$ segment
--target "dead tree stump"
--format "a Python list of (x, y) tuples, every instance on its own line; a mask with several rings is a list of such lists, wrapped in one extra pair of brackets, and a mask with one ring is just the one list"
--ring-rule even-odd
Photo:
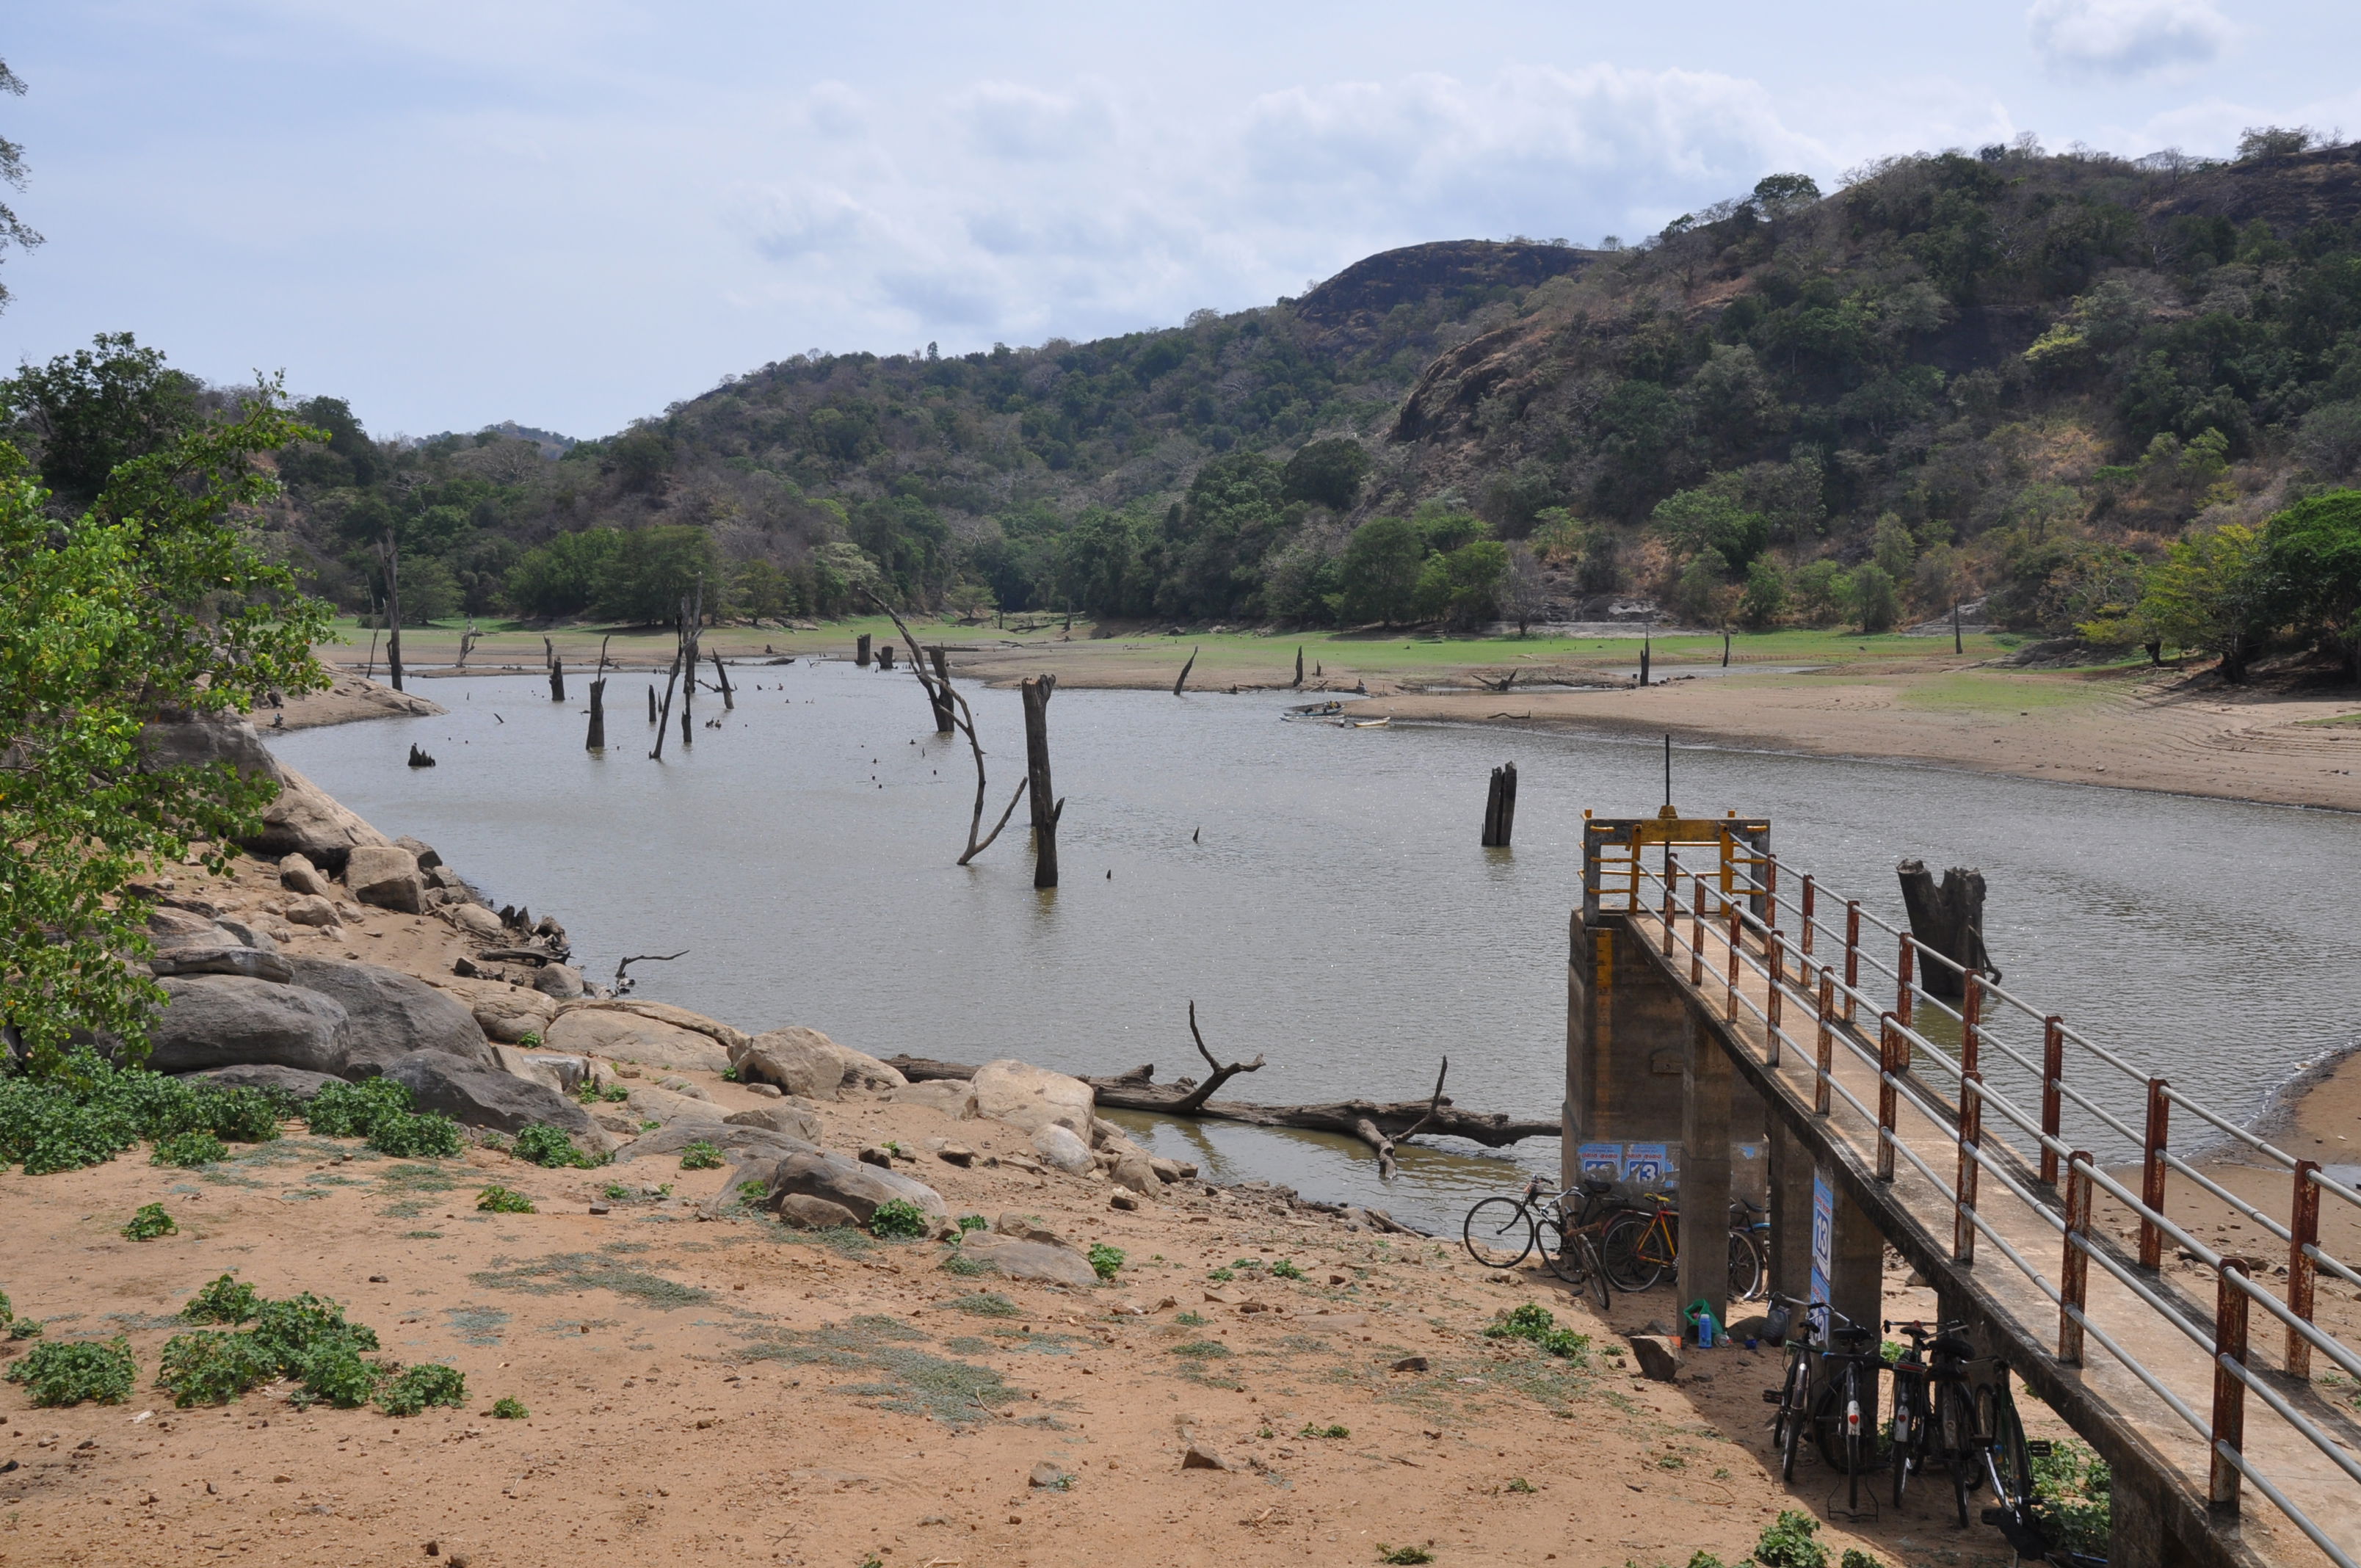
[[(866, 668), (871, 664), (872, 633), (862, 633), (857, 636), (855, 655), (857, 666)], [(890, 668), (890, 648), (885, 651), (889, 661), (885, 667)]]
[(936, 675), (936, 684), (929, 696), (939, 734), (949, 735), (954, 733), (954, 709), (950, 696), (950, 687), (948, 671), (946, 648), (942, 645), (932, 645), (925, 651)]
[(561, 657), (553, 655), (549, 674), (552, 702), (563, 704), (566, 699), (563, 662)]
[(600, 677), (589, 684), (589, 714), (585, 750), (603, 751), (605, 747), (605, 717), (603, 707), (603, 695), (606, 680)]
[(1035, 887), (1054, 888), (1060, 884), (1056, 834), (1064, 802), (1053, 796), (1045, 708), (1055, 688), (1055, 674), (1048, 674), (1021, 682), (1027, 742), (1029, 792), (1037, 860)]
[(734, 710), (734, 690), (720, 654), (717, 650), (710, 656), (723, 699), (725, 711)]
[(1490, 776), (1482, 835), (1482, 848), (1508, 848), (1511, 843), (1517, 788), (1517, 772), (1514, 762), (1510, 762), (1495, 768)]
[[(1926, 947), (1963, 967), (1999, 980), (2001, 972), (1992, 964), (1982, 938), (1982, 910), (1986, 889), (1981, 871), (1956, 867), (1947, 869), (1938, 885), (1922, 861), (1912, 858), (1899, 861), (1897, 872), (1913, 936)], [(1950, 1000), (1963, 999), (1965, 989), (1962, 974), (1945, 963), (1921, 964), (1919, 982), (1929, 994)]]
[(1182, 695), (1186, 684), (1199, 652), (1197, 648), (1192, 648), (1191, 653), (1177, 677), (1173, 688), (1173, 695), (1177, 697)]
[(647, 720), (652, 725), (657, 724), (659, 720), (657, 699), (654, 686), (652, 682), (647, 689)]
[(1301, 689), (1304, 677), (1304, 657), (1302, 646), (1296, 651), (1294, 674), (1292, 689)]

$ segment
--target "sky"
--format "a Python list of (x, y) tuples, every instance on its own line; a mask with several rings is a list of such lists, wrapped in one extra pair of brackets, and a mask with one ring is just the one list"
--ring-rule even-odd
[(293, 393), (342, 395), (377, 433), (470, 431), (505, 419), (581, 437), (609, 433), (735, 375), (808, 349), (956, 352), (1175, 325), (1191, 311), (1266, 305), (1382, 248), (1443, 238), (1639, 238), (1773, 171), (1806, 171), (1828, 190), (1870, 159), (2037, 136), (2048, 148), (2226, 154), (2245, 126), (2300, 124), (2361, 134), (2361, 7), (2345, 0), (1875, 0), (1811, 4), (737, 4), (695, 0), (64, 0), (9, 7), (0, 53), (28, 92), (0, 99), (0, 137), (21, 144), (29, 181), (3, 199), (47, 241), (1, 260), (0, 367), (45, 359), (123, 330), (216, 383), (281, 372)]

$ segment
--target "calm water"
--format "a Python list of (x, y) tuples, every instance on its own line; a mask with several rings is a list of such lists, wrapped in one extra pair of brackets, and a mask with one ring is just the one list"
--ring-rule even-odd
[[(1578, 898), (1581, 813), (1641, 814), (1662, 799), (1656, 746), (1445, 726), (1356, 730), (1280, 721), (1284, 696), (1060, 690), (1049, 709), (1065, 886), (1036, 893), (1022, 817), (972, 867), (958, 868), (974, 786), (968, 753), (941, 744), (910, 676), (803, 662), (741, 669), (738, 710), (654, 763), (639, 676), (609, 684), (609, 751), (583, 751), (584, 700), (555, 706), (537, 678), (421, 682), (450, 716), (345, 725), (279, 738), (277, 751), (385, 831), (424, 839), (490, 897), (561, 918), (588, 974), (608, 980), (620, 956), (689, 949), (677, 962), (635, 966), (642, 995), (697, 1008), (750, 1030), (802, 1023), (877, 1056), (1017, 1057), (1073, 1072), (1111, 1073), (1150, 1061), (1166, 1079), (1199, 1069), (1184, 1021), (1191, 998), (1216, 1052), (1270, 1062), (1235, 1091), (1262, 1101), (1423, 1097), (1446, 1053), (1453, 1095), (1469, 1108), (1551, 1115), (1561, 1098), (1566, 916)], [(2345, 893), (2361, 861), (2361, 818), (1864, 762), (1686, 749), (1675, 752), (1675, 795), (1687, 810), (1769, 816), (1781, 857), (1897, 918), (1896, 859), (1981, 866), (1990, 883), (1987, 943), (2015, 989), (2242, 1115), (2298, 1068), (2355, 1036), (2361, 952)], [(1557, 1166), (1554, 1141), (1499, 1157), (1415, 1150), (1389, 1186), (1356, 1144), (1207, 1124), (1158, 1125), (1153, 1141), (1225, 1177), (1269, 1176), (1321, 1198), (1377, 1203), (1416, 1223), (1449, 1224), (1471, 1192)], [(971, 691), (993, 759), (990, 820), (1023, 768), (1021, 714), (1015, 692)], [(1521, 777), (1514, 851), (1477, 847), (1488, 768), (1512, 759)], [(438, 756), (432, 771), (402, 765), (413, 740)]]

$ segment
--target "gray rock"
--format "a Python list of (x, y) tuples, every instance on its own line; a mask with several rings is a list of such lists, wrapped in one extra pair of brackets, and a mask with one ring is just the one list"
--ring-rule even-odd
[(151, 1028), (149, 1067), (164, 1073), (186, 1072), (237, 1064), (269, 1063), (313, 1072), (342, 1073), (347, 1040), (347, 1009), (331, 996), (281, 983), (237, 975), (199, 974), (164, 978), (160, 982), (169, 1003)]
[(282, 773), (252, 725), (247, 721), (208, 716), (144, 725), (137, 741), (141, 771), (153, 773), (166, 769), (228, 762), (242, 775), (280, 779)]
[(403, 836), (393, 839), (394, 844), (411, 853), (422, 873), (443, 867), (445, 863), (442, 857), (431, 847), (412, 837)]
[(854, 1213), (861, 1223), (866, 1224), (880, 1203), (897, 1199), (911, 1202), (931, 1217), (948, 1217), (948, 1208), (936, 1190), (904, 1175), (871, 1167), (832, 1153), (815, 1151), (784, 1157), (772, 1173), (768, 1190), (773, 1200), (793, 1193), (819, 1198), (841, 1205)]
[(676, 1122), (642, 1135), (616, 1151), (617, 1163), (665, 1156), (676, 1156), (692, 1142), (704, 1141), (739, 1160), (784, 1160), (791, 1157), (818, 1153), (814, 1144), (765, 1128), (731, 1124), (716, 1121), (684, 1121)]
[[(536, 1082), (561, 1093), (568, 1092), (568, 1086), (555, 1069), (544, 1065), (512, 1047), (494, 1043), (489, 1048), (495, 1064), (500, 1070), (531, 1082)], [(578, 1058), (556, 1058), (575, 1061), (578, 1069)]]
[(823, 1139), (822, 1126), (818, 1117), (807, 1111), (790, 1104), (752, 1108), (728, 1113), (723, 1119), (728, 1124), (757, 1127), (801, 1139), (817, 1146)]
[(555, 1078), (561, 1091), (571, 1094), (578, 1091), (590, 1079), (590, 1065), (582, 1058), (559, 1054), (516, 1052), (522, 1060), (538, 1071), (545, 1072)]
[(1071, 1174), (1082, 1174), (1093, 1168), (1093, 1158), (1086, 1144), (1069, 1128), (1054, 1122), (1043, 1124), (1034, 1135), (1031, 1146), (1042, 1158), (1058, 1168)]
[(305, 895), (291, 900), (284, 912), (284, 918), (293, 925), (324, 928), (336, 926), (339, 922), (335, 906), (325, 896)]
[(148, 921), (148, 930), (158, 938), (182, 937), (210, 938), (218, 930), (214, 918), (190, 911), (159, 905), (150, 912)]
[(439, 908), (441, 916), (464, 934), (486, 942), (494, 942), (501, 939), (504, 930), (496, 913), (472, 902), (455, 902), (443, 904)]
[(1629, 1336), (1637, 1361), (1643, 1376), (1650, 1380), (1670, 1383), (1676, 1381), (1680, 1365), (1679, 1341), (1670, 1336), (1640, 1334)]
[(385, 845), (389, 841), (373, 828), (293, 769), (280, 763), (276, 770), (282, 785), (279, 796), (264, 810), (262, 830), (240, 842), (240, 847), (256, 855), (275, 860), (290, 853), (301, 853), (317, 867), (331, 872), (342, 871), (353, 848), (367, 845)]
[(777, 1203), (777, 1212), (782, 1223), (796, 1229), (817, 1230), (857, 1227), (860, 1222), (850, 1209), (827, 1200), (798, 1193), (782, 1195)]
[(1233, 1467), (1211, 1447), (1193, 1442), (1189, 1444), (1182, 1458), (1181, 1468), (1228, 1471)]
[(415, 860), (408, 850), (390, 845), (356, 847), (349, 852), (345, 874), (346, 885), (357, 903), (413, 915), (424, 913), (424, 886)]
[(1012, 1279), (1043, 1281), (1081, 1288), (1093, 1288), (1097, 1283), (1096, 1274), (1085, 1258), (1066, 1248), (986, 1233), (969, 1233), (959, 1245), (961, 1256)]
[(1036, 1223), (1015, 1212), (1005, 1212), (992, 1226), (993, 1234), (1005, 1237), (1060, 1248), (1080, 1254), (1083, 1249), (1077, 1244), (1057, 1232)]
[(976, 1093), (971, 1082), (959, 1080), (932, 1080), (909, 1083), (892, 1090), (884, 1096), (890, 1103), (928, 1106), (955, 1120), (970, 1119), (978, 1115)]
[(758, 1097), (775, 1098), (782, 1096), (784, 1092), (778, 1086), (765, 1082), (746, 1082), (741, 1085), (746, 1091)]
[(786, 1026), (752, 1037), (743, 1049), (730, 1053), (741, 1079), (760, 1079), (781, 1086), (786, 1092), (820, 1101), (834, 1101), (899, 1090), (908, 1082), (898, 1070), (878, 1059), (836, 1043), (818, 1031), (800, 1026)]
[(335, 998), (349, 1017), (341, 1073), (355, 1078), (371, 1076), (391, 1060), (420, 1051), (434, 1051), (456, 1057), (483, 1070), (497, 1070), (484, 1033), (466, 1006), (448, 994), (410, 976), (379, 966), (310, 957), (290, 958), (294, 985)]
[(331, 1074), (269, 1064), (241, 1064), (183, 1075), (183, 1079), (203, 1080), (226, 1088), (254, 1088), (283, 1093), (300, 1102), (309, 1102), (325, 1085), (346, 1081)]
[(241, 921), (228, 917), (223, 917), (217, 923), (220, 928), (227, 932), (242, 945), (266, 954), (277, 953), (277, 944), (269, 935)]
[(607, 1142), (581, 1106), (544, 1085), (514, 1077), (493, 1067), (436, 1050), (417, 1050), (383, 1063), (382, 1075), (408, 1087), (419, 1110), (443, 1113), (463, 1124), (513, 1133), (533, 1124), (546, 1124), (583, 1137), (589, 1147), (603, 1148)]
[(669, 1125), (676, 1122), (720, 1123), (724, 1118), (721, 1109), (708, 1100), (676, 1093), (654, 1085), (637, 1083), (630, 1088), (629, 1105), (633, 1114)]
[(238, 975), (283, 984), (292, 979), (293, 970), (286, 959), (243, 945), (221, 946), (187, 946), (156, 953), (148, 965), (157, 976), (206, 974)]
[(328, 879), (302, 853), (290, 853), (280, 858), (279, 864), (280, 884), (285, 890), (301, 894), (324, 896), (330, 892)]
[(728, 1049), (705, 1035), (629, 1013), (579, 1005), (567, 1008), (542, 1031), (544, 1045), (565, 1052), (638, 1062), (664, 1069), (719, 1071), (729, 1066)]
[(1081, 1140), (1087, 1154), (1093, 1115), (1094, 1091), (1080, 1080), (1006, 1058), (983, 1064), (972, 1080), (980, 1115), (1006, 1121), (1030, 1133), (1050, 1124), (1061, 1125)]
[(1158, 1173), (1147, 1158), (1138, 1157), (1126, 1157), (1116, 1163), (1110, 1174), (1116, 1185), (1140, 1196), (1152, 1197), (1159, 1192), (1163, 1184)]
[(543, 965), (534, 976), (533, 988), (544, 994), (561, 1000), (578, 999), (586, 993), (580, 970), (566, 963), (551, 962)]

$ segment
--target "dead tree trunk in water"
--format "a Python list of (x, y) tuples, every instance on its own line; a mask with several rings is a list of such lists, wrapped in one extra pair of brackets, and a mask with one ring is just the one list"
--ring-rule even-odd
[(1173, 689), (1173, 694), (1176, 697), (1181, 695), (1187, 680), (1200, 650), (1192, 648), (1191, 653), (1176, 680)]
[(1299, 646), (1296, 654), (1292, 689), (1301, 689), (1304, 677), (1304, 659), (1302, 647)]
[(1028, 772), (1027, 778), (1037, 858), (1035, 887), (1054, 888), (1060, 884), (1056, 833), (1064, 801), (1053, 798), (1046, 711), (1056, 684), (1054, 674), (1023, 681), (1021, 686), (1026, 728)]
[(894, 667), (895, 657), (894, 643), (887, 642), (879, 646), (876, 652), (878, 666), (882, 671), (890, 672)]
[(872, 634), (863, 632), (858, 635), (856, 642), (856, 664), (860, 667), (866, 668), (871, 664)]
[[(937, 679), (939, 695), (931, 695), (938, 733), (949, 735), (954, 732), (954, 714), (950, 694), (951, 689), (947, 663), (947, 651), (943, 645), (934, 645), (926, 650)], [(918, 657), (918, 651), (914, 647), (911, 652), (914, 660)]]
[(661, 714), (656, 720), (657, 730), (655, 747), (651, 755), (652, 760), (660, 760), (668, 729), (673, 692), (681, 667), (678, 649), (667, 677)]
[(393, 533), (388, 529), (379, 543), (379, 554), (385, 576), (390, 680), (394, 690), (403, 690), (403, 672), (401, 656), (401, 613), (399, 593), (399, 550)]
[(652, 725), (660, 724), (655, 687), (652, 682), (647, 690), (647, 720)]
[(716, 671), (726, 711), (734, 710), (734, 691), (720, 654), (718, 651), (709, 656)]
[(589, 684), (589, 700), (590, 704), (586, 749), (591, 751), (603, 751), (606, 745), (603, 696), (606, 680), (598, 677)]
[(1029, 779), (1019, 783), (1002, 816), (989, 834), (982, 834), (981, 824), (987, 785), (983, 751), (970, 705), (952, 687), (941, 648), (934, 650), (938, 663), (931, 675), (918, 644), (896, 611), (873, 592), (866, 595), (876, 608), (892, 618), (910, 652), (912, 670), (938, 713), (952, 712), (958, 731), (964, 733), (970, 742), (977, 781), (967, 850), (955, 863), (963, 867), (990, 847), (1005, 827), (1021, 797), (1027, 792)]
[(1485, 848), (1506, 848), (1511, 845), (1516, 798), (1517, 774), (1515, 764), (1510, 762), (1495, 768), (1491, 773), (1481, 841)]
[[(1954, 867), (1946, 871), (1939, 886), (1923, 862), (1914, 858), (1900, 861), (1897, 871), (1913, 935), (1921, 944), (1968, 970), (1981, 971), (1997, 981), (2001, 972), (1992, 965), (1982, 937), (1982, 909), (1986, 888), (1981, 871)], [(1962, 999), (1965, 989), (1962, 974), (1945, 963), (1930, 962), (1920, 965), (1919, 982), (1929, 994), (1950, 1000)]]
[(566, 699), (563, 662), (561, 657), (553, 657), (549, 673), (552, 702), (563, 704)]
[(700, 574), (692, 595), (684, 598), (682, 606), (681, 645), (678, 662), (681, 672), (681, 723), (682, 743), (685, 749), (693, 746), (693, 708), (702, 620), (702, 577)]

